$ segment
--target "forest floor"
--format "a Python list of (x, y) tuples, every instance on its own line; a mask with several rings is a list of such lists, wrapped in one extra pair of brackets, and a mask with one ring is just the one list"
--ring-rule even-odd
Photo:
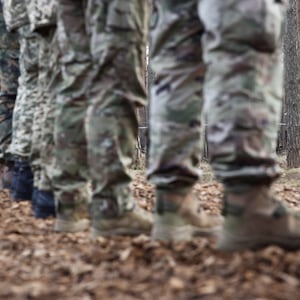
[[(37, 220), (32, 217), (30, 203), (15, 203), (10, 200), (7, 191), (0, 191), (0, 299), (34, 299), (49, 300), (66, 299), (79, 300), (102, 299), (125, 300), (129, 299), (184, 300), (200, 299), (219, 300), (225, 299), (238, 300), (264, 300), (269, 299), (296, 300), (300, 299), (300, 252), (286, 252), (279, 248), (272, 246), (256, 252), (246, 251), (240, 253), (228, 254), (221, 253), (215, 249), (215, 241), (203, 238), (188, 242), (181, 242), (165, 244), (149, 240), (147, 236), (111, 238), (99, 238), (91, 242), (88, 232), (73, 234), (58, 234), (53, 232), (53, 220)], [(214, 214), (219, 214), (221, 205), (221, 186), (214, 181), (208, 168), (204, 170), (204, 183), (196, 185), (195, 191), (206, 210)], [(300, 170), (290, 170), (274, 186), (275, 193), (285, 200), (293, 207), (300, 210)], [(139, 172), (135, 172), (133, 190), (139, 204), (144, 208), (151, 209), (154, 199), (153, 189)]]

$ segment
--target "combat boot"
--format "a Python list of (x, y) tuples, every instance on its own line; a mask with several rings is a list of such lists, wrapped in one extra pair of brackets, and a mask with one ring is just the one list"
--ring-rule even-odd
[(225, 251), (237, 251), (245, 249), (258, 249), (270, 245), (276, 245), (289, 250), (300, 249), (300, 215), (288, 208), (281, 202), (272, 196), (269, 185), (261, 185), (259, 186), (254, 186), (244, 192), (236, 193), (226, 193), (224, 199), (224, 206), (223, 213), (225, 217), (225, 221), (224, 226), (219, 238), (218, 245), (219, 249)]
[(91, 212), (92, 216), (91, 234), (91, 238), (95, 238), (101, 236), (117, 236), (121, 235), (128, 236), (134, 236), (138, 235), (143, 234), (149, 235), (153, 224), (153, 218), (152, 214), (146, 211), (135, 204), (131, 211), (129, 210), (116, 217), (108, 218), (104, 218), (102, 215), (97, 213), (97, 209), (95, 209)]
[(56, 217), (54, 226), (54, 230), (58, 232), (70, 233), (74, 233), (84, 231), (89, 227), (88, 211), (86, 202), (81, 204), (82, 205), (76, 205), (76, 207), (73, 205), (69, 207), (64, 206), (62, 210), (62, 206), (58, 203), (56, 211)]
[(33, 194), (33, 174), (28, 160), (17, 158), (15, 161), (12, 180), (12, 185), (11, 189), (12, 199), (15, 201), (28, 201), (32, 200)]
[(49, 217), (55, 217), (55, 206), (54, 195), (52, 191), (47, 191), (37, 190), (35, 194), (34, 204), (34, 214), (35, 218), (38, 218), (45, 219)]
[(188, 193), (187, 195), (183, 195), (172, 193), (167, 193), (163, 191), (157, 191), (157, 199), (155, 220), (152, 232), (152, 238), (155, 240), (171, 241), (190, 240), (195, 236), (207, 236), (216, 235), (221, 228), (223, 218), (219, 216), (213, 216), (209, 215), (203, 211), (192, 193)]

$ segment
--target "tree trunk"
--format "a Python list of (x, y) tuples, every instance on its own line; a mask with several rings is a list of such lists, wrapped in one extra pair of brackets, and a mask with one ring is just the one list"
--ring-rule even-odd
[(284, 48), (285, 82), (285, 99), (287, 132), (287, 164), (288, 168), (300, 167), (300, 133), (299, 129), (300, 119), (299, 112), (300, 114), (300, 85), (299, 87), (300, 79), (300, 55), (299, 51), (300, 25), (300, 7), (299, 0), (290, 0), (287, 14), (286, 29), (284, 41)]

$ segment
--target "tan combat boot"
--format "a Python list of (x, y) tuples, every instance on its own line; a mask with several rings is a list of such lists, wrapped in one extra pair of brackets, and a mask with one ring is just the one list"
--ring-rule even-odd
[(95, 238), (101, 236), (117, 236), (121, 235), (128, 236), (134, 236), (142, 234), (146, 234), (149, 235), (153, 224), (153, 218), (152, 214), (139, 207), (138, 205), (135, 205), (133, 210), (126, 212), (120, 216), (112, 218), (104, 218), (94, 212), (91, 228), (91, 238)]
[(200, 207), (192, 193), (186, 195), (182, 195), (162, 192), (157, 192), (157, 211), (151, 237), (156, 240), (169, 241), (190, 240), (195, 236), (205, 236), (216, 235), (221, 228), (223, 218), (219, 216), (211, 216), (204, 212)]
[(64, 208), (62, 213), (60, 208), (57, 209), (55, 222), (54, 226), (54, 230), (58, 232), (71, 233), (81, 232), (86, 230), (89, 226), (89, 222), (88, 215), (87, 205), (83, 205), (82, 207), (70, 208)]
[(246, 192), (240, 193), (229, 193), (225, 195), (224, 206), (225, 223), (218, 242), (218, 249), (225, 251), (237, 251), (245, 249), (257, 249), (269, 245), (276, 245), (289, 250), (300, 249), (300, 215), (284, 206), (281, 202), (272, 197), (269, 186), (262, 185), (260, 186), (254, 186)]

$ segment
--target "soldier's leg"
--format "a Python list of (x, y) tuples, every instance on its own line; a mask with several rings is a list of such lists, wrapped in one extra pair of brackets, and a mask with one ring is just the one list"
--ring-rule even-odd
[(31, 148), (32, 136), (32, 131), (34, 104), (34, 99), (36, 99), (38, 95), (37, 87), (38, 65), (38, 43), (36, 35), (30, 32), (29, 26), (24, 26), (19, 29), (20, 45), (20, 73), (18, 93), (13, 115), (13, 129), (12, 142), (8, 151), (15, 156), (15, 163), (13, 181), (13, 198), (17, 200), (27, 200), (31, 199), (33, 185), (33, 181), (31, 169), (29, 162), (29, 157)]
[(12, 118), (15, 100), (16, 99), (16, 95), (5, 95), (1, 96), (0, 97), (0, 150), (1, 154), (0, 159), (5, 161), (6, 160), (11, 160), (7, 154), (6, 152), (7, 148), (11, 141), (12, 129)]
[(56, 97), (57, 93), (62, 80), (61, 76), (60, 63), (60, 57), (58, 49), (58, 45), (56, 28), (51, 28), (46, 37), (44, 36), (48, 44), (49, 48), (49, 52), (47, 66), (47, 77), (48, 79), (44, 87), (48, 94), (47, 101), (44, 109), (45, 109), (43, 124), (42, 140), (41, 147), (42, 173), (42, 177), (40, 183), (40, 190), (52, 190), (52, 171), (54, 160), (53, 162), (54, 133), (55, 109)]
[[(28, 106), (26, 102), (27, 101), (26, 90), (23, 81), (24, 77), (23, 68), (23, 72), (21, 69), (21, 75), (19, 79), (19, 85), (18, 92), (14, 108), (13, 115), (12, 141), (10, 145), (8, 150), (14, 157), (14, 165), (12, 181), (12, 199), (16, 201), (24, 201), (32, 199), (33, 187), (33, 173), (32, 173), (28, 158), (28, 154), (24, 153), (21, 148), (21, 143), (28, 142), (27, 138), (31, 138), (31, 134), (24, 136), (19, 135), (24, 130), (23, 126), (28, 124), (23, 123), (24, 118), (24, 114), (29, 114), (23, 110)], [(21, 50), (20, 61), (20, 65), (22, 65), (22, 52)], [(27, 129), (31, 129), (31, 127)]]
[(50, 214), (52, 214), (52, 210), (54, 203), (53, 180), (54, 154), (54, 131), (56, 96), (59, 90), (59, 88), (62, 82), (60, 59), (60, 54), (58, 50), (57, 32), (56, 27), (51, 27), (43, 36), (47, 43), (49, 48), (47, 67), (47, 82), (44, 83), (44, 88), (48, 95), (46, 104), (44, 108), (44, 115), (42, 136), (41, 143), (41, 166), (42, 168), (41, 177), (39, 185), (40, 190), (38, 194), (37, 202), (41, 204), (41, 205), (37, 212), (42, 216), (46, 217)]
[[(46, 84), (48, 80), (47, 75), (47, 69), (48, 57), (49, 49), (47, 41), (40, 35), (38, 35), (39, 48), (38, 59), (38, 87), (39, 97), (35, 99), (34, 114), (32, 132), (32, 145), (30, 155), (30, 159), (35, 176), (34, 181), (34, 186), (40, 190), (40, 183), (42, 174), (41, 151), (42, 132), (43, 128), (45, 108), (48, 97), (48, 93), (45, 88)], [(45, 183), (44, 181), (44, 188), (51, 189), (49, 182)]]
[(56, 113), (54, 138), (55, 140), (53, 182), (57, 207), (57, 216), (55, 229), (59, 231), (76, 231), (85, 229), (87, 225), (86, 218), (87, 208), (89, 195), (87, 185), (88, 177), (85, 126), (85, 120), (87, 104), (87, 98), (85, 94), (88, 84), (88, 75), (91, 68), (88, 36), (85, 30), (85, 9), (84, 5), (85, 1), (60, 0), (58, 10), (58, 23), (57, 27), (58, 41), (61, 54), (62, 72), (63, 81), (62, 86), (56, 100)]
[(17, 136), (12, 140), (11, 152), (16, 155), (26, 158), (28, 158), (31, 150), (32, 132), (33, 118), (34, 102), (38, 95), (38, 60), (39, 42), (36, 34), (31, 33), (29, 26), (26, 25), (20, 28), (19, 32), (20, 38), (20, 71), (21, 75), (19, 81), (18, 98), (22, 97), (19, 102), (20, 109), (16, 111), (18, 115), (16, 119), (13, 115), (14, 121), (14, 134)]
[(282, 96), (282, 62), (279, 55), (282, 29), (282, 18), (283, 6), (278, 1), (268, 0), (231, 0), (227, 1), (217, 0), (201, 0), (200, 5), (200, 16), (204, 24), (206, 33), (203, 42), (205, 60), (208, 65), (205, 89), (205, 109), (208, 122), (208, 141), (212, 166), (217, 176), (224, 184), (225, 189), (224, 204), (224, 212), (226, 219), (222, 237), (220, 241), (220, 247), (225, 250), (236, 250), (246, 248), (256, 248), (269, 244), (275, 244), (288, 248), (300, 248), (300, 218), (291, 212), (273, 198), (270, 192), (270, 185), (279, 175), (279, 169), (275, 156), (277, 129), (279, 121)]
[(192, 235), (192, 225), (204, 233), (216, 229), (215, 225), (219, 224), (219, 219), (210, 219), (204, 214), (197, 216), (197, 205), (192, 193), (193, 184), (199, 179), (200, 172), (199, 168), (202, 100), (202, 91), (205, 71), (205, 67), (202, 60), (202, 50), (200, 41), (203, 33), (203, 26), (197, 15), (197, 0), (183, 1), (155, 1), (152, 18), (151, 35), (151, 67), (155, 74), (155, 80), (151, 87), (150, 122), (150, 146), (148, 176), (151, 182), (155, 184), (157, 197), (156, 212), (156, 219), (153, 230), (153, 239), (190, 239)]
[(1, 184), (2, 188), (10, 189), (12, 182), (13, 157), (6, 151), (11, 141), (12, 129), (12, 115), (18, 87), (19, 67), (19, 51), (18, 34), (7, 31), (4, 19), (4, 12), (1, 4), (0, 11), (0, 30), (1, 34), (0, 39), (0, 150)]
[(132, 163), (138, 130), (136, 111), (137, 106), (145, 104), (145, 85), (143, 76), (145, 60), (147, 23), (149, 11), (147, 1), (131, 0), (126, 1), (116, 0), (109, 1), (105, 0), (98, 1), (88, 0), (87, 21), (91, 36), (91, 50), (93, 58), (94, 74), (89, 100), (90, 99), (87, 117), (88, 152), (90, 173), (92, 181), (92, 202), (91, 206), (92, 222), (92, 235), (135, 234), (142, 232), (149, 232), (151, 221), (151, 217), (136, 208), (130, 192), (129, 185), (131, 179), (129, 168)]
[(16, 97), (18, 85), (19, 69), (18, 58), (19, 60), (19, 51), (18, 34), (14, 33), (8, 32), (4, 20), (4, 14), (2, 4), (0, 7), (0, 30), (1, 34), (0, 39), (0, 158), (2, 187), (10, 189), (11, 187), (11, 183), (13, 164), (13, 157), (6, 151), (11, 141), (12, 129), (12, 115)]
[(0, 160), (3, 168), (1, 171), (2, 174), (1, 179), (2, 180), (1, 184), (2, 188), (11, 189), (13, 168), (14, 163), (12, 155), (7, 152), (9, 146), (11, 142), (12, 132), (12, 118), (16, 97), (18, 83), (19, 71), (19, 66), (18, 62), (19, 54), (19, 49), (11, 49), (0, 49)]
[(12, 156), (6, 153), (7, 148), (11, 142), (12, 128), (12, 118), (14, 105), (16, 96), (14, 95), (7, 95), (5, 96), (0, 96), (0, 151), (1, 177), (1, 181), (0, 186), (4, 189), (10, 189), (11, 191), (12, 185), (12, 181), (14, 161)]
[[(39, 104), (39, 109), (35, 112), (39, 114), (35, 117), (35, 134), (34, 145), (32, 149), (31, 155), (34, 156), (35, 160), (38, 164), (40, 172), (40, 177), (37, 184), (38, 190), (36, 194), (35, 217), (40, 218), (46, 218), (55, 215), (54, 193), (53, 192), (52, 179), (49, 173), (49, 167), (51, 168), (53, 161), (53, 156), (52, 147), (54, 143), (53, 138), (54, 123), (55, 95), (56, 95), (54, 90), (50, 91), (48, 87), (52, 79), (50, 65), (50, 61), (51, 53), (53, 50), (51, 43), (55, 31), (54, 27), (43, 31), (40, 35), (40, 40), (39, 75), (39, 84), (42, 97), (41, 98)], [(54, 112), (52, 116), (48, 115), (50, 111)]]
[(0, 49), (0, 159), (6, 160), (7, 159), (12, 160), (7, 156), (11, 156), (7, 152), (7, 148), (11, 142), (12, 128), (12, 118), (13, 112), (17, 91), (18, 86), (19, 68), (19, 49)]

